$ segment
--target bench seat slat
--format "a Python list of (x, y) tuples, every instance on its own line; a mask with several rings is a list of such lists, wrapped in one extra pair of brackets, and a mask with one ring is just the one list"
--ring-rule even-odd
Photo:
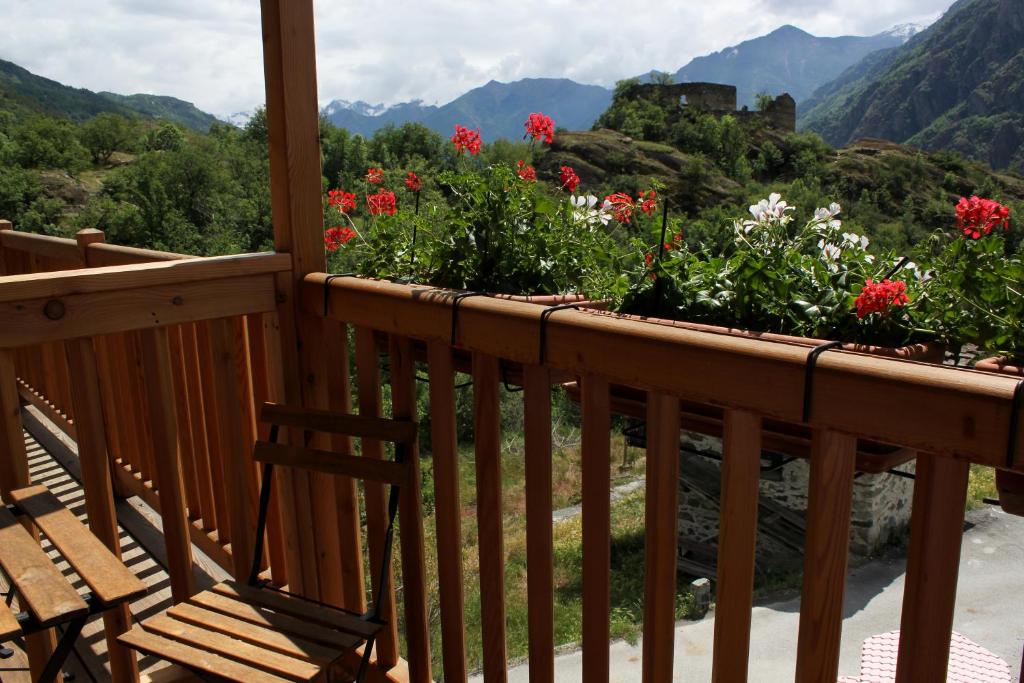
[(0, 601), (0, 642), (5, 642), (17, 636), (21, 633), (21, 628), (14, 614), (7, 605)]

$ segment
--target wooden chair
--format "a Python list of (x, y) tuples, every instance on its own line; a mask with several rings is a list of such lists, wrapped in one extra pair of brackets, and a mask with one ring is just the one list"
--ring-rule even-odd
[[(146, 593), (147, 587), (44, 486), (38, 485), (11, 491), (10, 506), (0, 505), (0, 565), (11, 581), (7, 603), (0, 602), (0, 642), (9, 642), (15, 638), (34, 634), (64, 624), (64, 630), (37, 681), (48, 683), (56, 678), (88, 618)], [(38, 541), (16, 518), (24, 514), (50, 541), (91, 590), (81, 595), (43, 551)], [(14, 614), (10, 608), (11, 599), (17, 595), (21, 612)], [(0, 653), (1, 658), (15, 654), (5, 647)]]
[[(399, 503), (399, 488), (410, 483), (410, 459), (418, 428), (414, 421), (391, 420), (265, 404), (260, 418), (271, 425), (269, 442), (256, 442), (253, 459), (264, 464), (254, 556), (247, 585), (228, 580), (137, 625), (118, 639), (129, 647), (173, 662), (204, 677), (250, 683), (266, 681), (342, 681), (341, 659), (365, 643), (355, 681), (364, 680), (374, 642), (385, 623), (379, 617), (383, 596), (387, 593), (395, 521)], [(275, 588), (259, 578), (274, 465), (300, 468), (389, 484), (388, 525), (385, 534), (378, 597), (366, 613), (356, 614)], [(276, 443), (280, 427), (295, 427), (306, 432), (326, 432), (395, 443), (395, 461), (378, 460)]]

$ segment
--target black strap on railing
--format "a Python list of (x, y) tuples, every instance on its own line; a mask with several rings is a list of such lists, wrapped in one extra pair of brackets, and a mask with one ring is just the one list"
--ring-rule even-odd
[(1019, 426), (1019, 418), (1024, 400), (1024, 378), (1016, 384), (1011, 404), (1011, 414), (1007, 445), (1006, 462), (1006, 467), (1013, 469), (1015, 461), (1015, 452), (1017, 437)]
[(842, 346), (843, 342), (839, 341), (835, 341), (822, 344), (813, 348), (807, 356), (805, 368), (805, 377), (803, 397), (803, 404), (802, 421), (806, 423), (810, 420), (813, 395), (813, 388), (814, 372), (818, 358), (823, 353), (829, 350), (838, 348)]
[(563, 303), (545, 308), (541, 313), (539, 321), (539, 351), (538, 356), (540, 365), (544, 364), (546, 356), (546, 327), (547, 321), (551, 314), (560, 310), (575, 309), (580, 310), (579, 303)]
[(507, 369), (505, 359), (499, 359), (499, 367), (501, 375), (501, 381), (506, 391), (512, 393), (523, 391), (524, 387), (522, 386), (513, 386), (509, 384), (507, 377)]
[(323, 317), (327, 317), (329, 312), (329, 290), (330, 284), (333, 280), (345, 277), (356, 277), (358, 273), (350, 272), (351, 273), (334, 274), (328, 275), (324, 281), (323, 304)]
[(479, 296), (486, 296), (486, 292), (462, 292), (453, 296), (452, 303), (451, 324), (450, 345), (454, 347), (456, 344), (458, 316), (459, 306), (462, 300), (467, 298)]
[(910, 260), (908, 256), (903, 256), (894, 266), (888, 273), (883, 276), (883, 279), (889, 279), (902, 269)]

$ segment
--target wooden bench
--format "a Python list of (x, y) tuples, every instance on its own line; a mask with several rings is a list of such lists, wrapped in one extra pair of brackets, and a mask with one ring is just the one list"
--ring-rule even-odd
[[(363, 417), (265, 403), (260, 419), (271, 424), (270, 442), (256, 442), (253, 459), (264, 464), (255, 550), (248, 585), (229, 580), (145, 621), (119, 637), (120, 643), (216, 679), (254, 683), (286, 681), (333, 681), (353, 679), (342, 661), (362, 644), (364, 648), (355, 680), (364, 678), (373, 644), (386, 623), (378, 617), (389, 574), (392, 541), (400, 487), (408, 484), (412, 473), (407, 460), (417, 437), (416, 422)], [(376, 603), (365, 614), (355, 614), (276, 589), (259, 578), (274, 465), (296, 467), (389, 484), (389, 522), (384, 539), (380, 589)], [(322, 431), (395, 443), (394, 462), (274, 443), (281, 426), (305, 432)]]
[[(56, 677), (88, 617), (146, 593), (146, 586), (44, 486), (32, 486), (10, 492), (11, 506), (0, 506), (0, 566), (10, 580), (12, 592), (19, 598), (20, 613), (15, 614), (8, 604), (0, 604), (0, 643), (63, 624), (67, 625), (39, 680), (47, 683)], [(90, 592), (82, 596), (43, 551), (38, 541), (17, 518), (22, 515), (44, 534), (86, 584)]]

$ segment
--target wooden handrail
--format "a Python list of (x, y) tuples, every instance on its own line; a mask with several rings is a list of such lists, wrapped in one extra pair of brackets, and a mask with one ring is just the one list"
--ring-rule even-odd
[[(551, 317), (546, 326), (546, 365), (580, 375), (595, 371), (615, 382), (671, 393), (692, 400), (749, 411), (794, 422), (801, 422), (807, 349), (789, 344), (688, 330), (566, 309)], [(1006, 467), (1014, 379), (975, 371), (896, 360), (843, 351), (825, 353), (817, 362), (812, 425), (996, 467)], [(338, 278), (330, 281), (327, 298), (329, 317), (389, 333), (407, 335), (421, 340), (450, 340), (452, 291), (356, 278)], [(462, 300), (459, 310), (459, 338), (462, 348), (524, 363), (537, 363), (540, 309), (535, 305), (484, 297)], [(326, 273), (307, 275), (298, 295), (303, 309), (311, 315), (324, 315)], [(1019, 430), (1013, 469), (1024, 472), (1024, 430)]]
[(17, 251), (22, 251), (44, 257), (66, 262), (73, 266), (79, 266), (83, 264), (82, 252), (75, 240), (46, 235), (10, 230), (0, 230), (0, 247)]

